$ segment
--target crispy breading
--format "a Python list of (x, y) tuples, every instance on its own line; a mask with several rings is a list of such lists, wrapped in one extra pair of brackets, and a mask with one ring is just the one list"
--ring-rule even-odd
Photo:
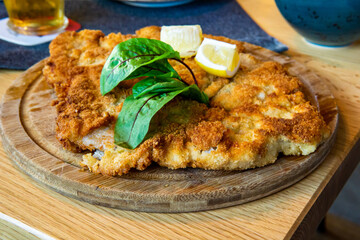
[(58, 140), (62, 143), (65, 148), (74, 151), (80, 151), (89, 148), (81, 144), (83, 137), (99, 127), (108, 125), (116, 119), (117, 114), (120, 109), (117, 109), (116, 104), (117, 99), (114, 93), (102, 96), (99, 90), (99, 78), (104, 63), (107, 57), (118, 43), (131, 38), (131, 35), (111, 34), (106, 36), (100, 31), (88, 30), (84, 30), (78, 33), (74, 32), (65, 32), (52, 41), (50, 45), (50, 53), (51, 57), (47, 60), (46, 65), (43, 70), (44, 75), (47, 81), (54, 89), (58, 99), (52, 103), (56, 106), (58, 114), (56, 131)]
[[(131, 92), (131, 88), (139, 79), (125, 81), (112, 91), (104, 96), (100, 94), (99, 83), (102, 66), (115, 45), (132, 37), (141, 37), (159, 39), (161, 27), (152, 26), (138, 30), (135, 35), (110, 34), (106, 37), (101, 31), (85, 30), (78, 33), (68, 32), (59, 35), (50, 45), (50, 56), (43, 71), (47, 81), (54, 89), (58, 99), (54, 101), (58, 114), (56, 131), (57, 137), (66, 149), (76, 151), (88, 149), (105, 152), (100, 161), (98, 154), (91, 153), (84, 155), (82, 164), (92, 172), (115, 176), (128, 173), (131, 168), (143, 170), (153, 162), (172, 169), (189, 167), (211, 169), (239, 170), (263, 166), (275, 162), (280, 151), (286, 155), (308, 155), (329, 136), (329, 129), (316, 108), (307, 101), (302, 90), (302, 84), (297, 77), (291, 76), (281, 64), (274, 62), (263, 62), (244, 51), (243, 43), (223, 37), (208, 35), (203, 36), (231, 43), (237, 45), (240, 56), (241, 66), (236, 75), (230, 79), (210, 75), (197, 65), (193, 58), (184, 61), (191, 68), (195, 75), (199, 86), (210, 98), (210, 107), (194, 101), (177, 97), (160, 110), (151, 121), (150, 129), (151, 137), (134, 150), (125, 149), (113, 144), (113, 131), (117, 116), (120, 111), (124, 100)], [(184, 80), (190, 84), (194, 83), (192, 76), (184, 66), (175, 61), (169, 61)]]
[(150, 26), (143, 28), (136, 31), (136, 36), (140, 38), (146, 38), (160, 40), (160, 37), (161, 27), (157, 26)]

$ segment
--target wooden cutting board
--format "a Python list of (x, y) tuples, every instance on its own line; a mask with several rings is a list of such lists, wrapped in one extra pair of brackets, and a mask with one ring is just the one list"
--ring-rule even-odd
[(93, 174), (87, 171), (83, 171), (79, 166), (82, 154), (76, 154), (64, 150), (55, 137), (55, 123), (56, 113), (55, 108), (50, 106), (51, 101), (55, 98), (53, 91), (44, 80), (42, 69), (44, 65), (44, 60), (38, 63), (26, 71), (13, 83), (4, 96), (1, 110), (0, 125), (4, 148), (17, 166), (34, 179), (65, 195), (96, 204), (128, 210), (152, 212), (185, 212), (207, 210), (231, 206), (261, 198), (281, 190), (295, 183), (303, 178), (316, 168), (325, 158), (334, 142), (338, 120), (338, 112), (334, 97), (320, 78), (302, 65), (287, 57), (253, 45), (245, 44), (246, 50), (261, 59), (277, 61), (287, 66), (291, 74), (299, 77), (305, 86), (307, 95), (310, 101), (317, 106), (332, 131), (331, 137), (314, 152), (310, 156), (288, 157), (281, 157), (273, 164), (265, 167), (244, 171), (207, 171), (199, 169), (189, 169), (171, 170), (160, 167), (154, 164), (144, 171), (138, 171), (134, 170), (122, 177), (111, 177)]

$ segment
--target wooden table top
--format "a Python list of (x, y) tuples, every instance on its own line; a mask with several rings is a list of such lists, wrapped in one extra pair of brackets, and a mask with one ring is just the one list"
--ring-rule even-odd
[[(0, 146), (0, 238), (15, 238), (38, 239), (32, 235), (39, 231), (54, 238), (69, 239), (110, 239), (114, 238), (147, 239), (222, 239), (226, 238), (241, 239), (277, 239), (302, 238), (313, 232), (359, 161), (353, 156), (357, 153), (351, 150), (354, 146), (360, 148), (356, 143), (360, 135), (360, 67), (360, 41), (348, 47), (330, 49), (309, 45), (284, 20), (277, 9), (273, 0), (237, 0), (252, 18), (268, 33), (290, 47), (288, 51), (284, 53), (303, 63), (324, 80), (336, 98), (340, 113), (340, 120), (338, 136), (334, 147), (324, 162), (310, 175), (298, 183), (280, 192), (259, 200), (233, 207), (205, 212), (174, 214), (144, 213), (125, 211), (93, 205), (66, 197), (38, 184), (17, 169)], [(2, 96), (12, 81), (20, 75), (21, 71), (0, 70), (0, 96)], [(15, 219), (27, 225), (19, 227), (10, 222)]]

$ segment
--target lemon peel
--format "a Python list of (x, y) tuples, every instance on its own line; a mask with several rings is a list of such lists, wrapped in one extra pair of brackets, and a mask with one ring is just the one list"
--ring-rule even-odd
[(202, 30), (200, 25), (180, 25), (178, 26), (162, 26), (160, 36), (160, 40), (172, 46), (174, 50), (179, 52), (181, 58), (188, 58), (194, 56), (202, 41), (203, 36), (202, 35)]
[(200, 46), (196, 55), (195, 60), (199, 66), (209, 73), (218, 76), (222, 77), (229, 78), (233, 77), (237, 71), (240, 65), (240, 58), (235, 44), (231, 44), (213, 39), (205, 38)]

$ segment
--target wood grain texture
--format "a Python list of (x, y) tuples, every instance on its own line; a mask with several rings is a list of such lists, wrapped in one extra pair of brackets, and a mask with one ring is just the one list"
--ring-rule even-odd
[[(328, 198), (329, 195), (333, 196), (337, 196), (349, 177), (356, 167), (359, 162), (360, 146), (360, 141), (358, 141), (351, 150), (346, 157), (337, 170), (334, 174), (332, 179), (328, 183), (318, 198), (318, 199), (306, 215), (304, 219), (296, 230), (294, 234), (292, 235), (292, 239), (304, 239), (309, 236), (316, 231), (318, 224), (323, 220), (326, 213), (331, 206), (335, 199), (336, 198)], [(346, 233), (342, 239), (349, 239), (345, 237)], [(355, 237), (350, 239), (360, 239)], [(334, 232), (334, 226), (331, 226)], [(341, 234), (340, 230), (337, 234)], [(358, 133), (358, 138), (360, 135)], [(336, 229), (339, 230), (339, 227)]]
[(19, 227), (1, 219), (0, 220), (0, 239), (5, 240), (25, 239), (28, 240), (39, 240), (41, 239), (37, 237), (25, 230)]
[[(319, 195), (324, 192), (327, 200), (336, 198), (334, 191), (326, 191), (329, 181), (339, 184), (346, 178), (337, 178), (342, 172), (334, 176), (354, 144), (359, 138), (360, 122), (360, 58), (360, 42), (345, 48), (333, 49), (322, 49), (306, 44), (302, 39), (284, 20), (277, 9), (273, 0), (238, 0), (244, 9), (265, 31), (290, 47), (289, 51), (283, 53), (301, 62), (318, 75), (328, 85), (336, 100), (340, 114), (338, 132), (335, 144), (326, 158), (320, 166), (301, 181), (279, 192), (258, 200), (227, 208), (202, 212), (171, 214), (134, 212), (98, 206), (64, 196), (39, 184), (16, 167), (0, 145), (0, 212), (19, 220), (36, 229), (58, 239), (242, 239), (262, 240), (267, 239), (290, 239), (304, 220), (307, 213), (315, 206), (319, 199)], [(0, 96), (2, 97), (6, 90), (22, 72), (0, 69)], [(22, 239), (20, 234), (16, 239)]]
[(41, 73), (44, 64), (43, 60), (24, 73), (9, 89), (4, 96), (0, 121), (4, 147), (18, 166), (24, 171), (38, 181), (65, 195), (96, 204), (128, 210), (152, 212), (184, 212), (208, 210), (231, 206), (258, 199), (283, 189), (302, 179), (319, 165), (328, 153), (334, 142), (338, 119), (337, 107), (334, 98), (321, 79), (302, 65), (290, 58), (250, 44), (245, 44), (246, 51), (264, 61), (271, 60), (279, 62), (287, 67), (291, 74), (299, 77), (304, 84), (308, 97), (318, 108), (332, 131), (331, 137), (312, 154), (308, 156), (290, 157), (282, 157), (274, 164), (262, 168), (258, 168), (245, 171), (208, 171), (200, 169), (190, 169), (171, 170), (154, 165), (144, 171), (134, 171), (122, 177), (113, 177), (98, 175), (85, 171), (81, 171), (79, 164), (82, 154), (75, 154), (63, 149), (55, 137), (55, 125), (56, 111), (50, 104), (53, 99), (53, 91), (46, 83)]

